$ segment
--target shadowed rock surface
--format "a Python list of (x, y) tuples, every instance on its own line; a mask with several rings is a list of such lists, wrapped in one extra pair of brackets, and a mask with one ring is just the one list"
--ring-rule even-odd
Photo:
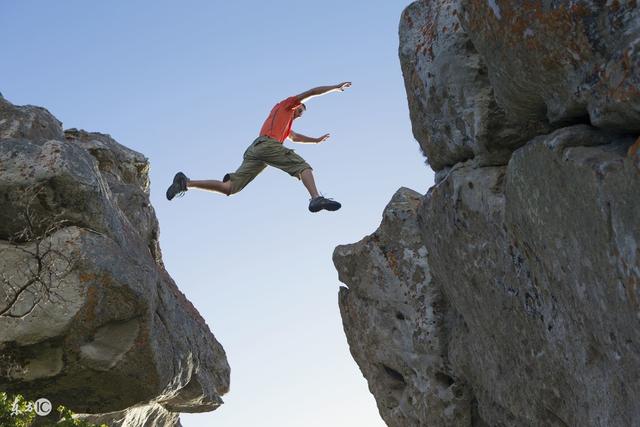
[(111, 427), (126, 427), (130, 426), (151, 427), (163, 427), (167, 426), (176, 427), (182, 427), (177, 413), (168, 412), (162, 405), (156, 404), (150, 404), (148, 405), (138, 406), (127, 409), (123, 411), (97, 415), (80, 415), (78, 418), (97, 425), (105, 424)]
[(640, 132), (640, 8), (635, 0), (605, 2), (590, 0), (559, 1), (501, 0), (482, 1), (476, 0), (461, 0), (463, 11), (462, 24), (477, 50), (483, 56), (499, 104), (516, 120), (534, 118), (552, 123), (563, 123), (588, 119), (594, 126), (619, 131)]
[(383, 419), (390, 426), (634, 426), (640, 416), (640, 244), (640, 120), (636, 95), (638, 56), (638, 11), (634, 1), (601, 7), (591, 2), (553, 2), (453, 1), (415, 2), (404, 12), (400, 26), (400, 54), (415, 135), (437, 173), (436, 184), (423, 197), (403, 187), (392, 197), (377, 231), (358, 243), (336, 247), (333, 260), (342, 282), (339, 301), (344, 328), (353, 356), (367, 379)]
[[(44, 109), (36, 107), (17, 107), (0, 98), (0, 299), (0, 389), (32, 398), (47, 397), (56, 405), (62, 404), (79, 413), (97, 413), (123, 411), (132, 406), (151, 405), (155, 414), (162, 408), (166, 420), (178, 419), (177, 412), (202, 412), (217, 409), (229, 387), (229, 368), (224, 351), (198, 312), (180, 291), (164, 268), (158, 242), (158, 223), (149, 200), (148, 161), (144, 156), (119, 144), (107, 135), (71, 129), (63, 133), (59, 122)], [(146, 425), (131, 422), (127, 426)]]

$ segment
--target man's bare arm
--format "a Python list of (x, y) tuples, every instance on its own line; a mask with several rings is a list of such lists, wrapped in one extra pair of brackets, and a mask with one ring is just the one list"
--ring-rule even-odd
[(305, 102), (311, 98), (323, 95), (332, 92), (344, 91), (346, 88), (351, 87), (351, 82), (345, 82), (335, 85), (315, 87), (296, 96), (301, 102)]
[(295, 132), (292, 130), (290, 133), (289, 137), (293, 142), (306, 143), (318, 143), (322, 142), (326, 140), (330, 137), (330, 134), (326, 134), (318, 138), (309, 137), (299, 133)]

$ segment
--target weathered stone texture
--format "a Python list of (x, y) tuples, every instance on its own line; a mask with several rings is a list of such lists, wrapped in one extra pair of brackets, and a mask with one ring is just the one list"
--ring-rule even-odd
[(640, 208), (640, 104), (638, 95), (640, 18), (636, 2), (574, 2), (441, 0), (415, 2), (404, 11), (400, 27), (400, 53), (414, 132), (436, 173), (436, 183), (424, 197), (402, 188), (388, 205), (380, 228), (357, 244), (336, 247), (334, 262), (344, 284), (339, 299), (345, 332), (353, 355), (376, 398), (381, 416), (391, 426), (632, 426), (640, 417)]
[[(640, 393), (640, 289), (640, 225), (638, 221), (640, 173), (627, 153), (634, 139), (578, 125), (540, 137), (516, 151), (507, 166), (474, 168), (471, 164), (459, 164), (424, 197), (417, 212), (404, 209), (405, 217), (391, 230), (385, 221), (374, 235), (357, 244), (338, 248), (334, 260), (342, 281), (350, 286), (348, 291), (342, 289), (340, 301), (346, 333), (353, 353), (376, 396), (381, 414), (389, 426), (486, 425), (532, 426), (537, 425), (631, 425), (640, 415), (640, 406), (634, 396)], [(436, 393), (438, 382), (425, 382), (426, 388), (411, 387), (413, 376), (435, 371), (447, 377), (462, 401), (454, 422), (445, 417), (450, 398)], [(390, 366), (402, 376), (402, 399), (390, 400), (383, 373), (384, 362), (411, 359), (411, 370), (400, 364)], [(429, 295), (441, 295), (439, 322), (425, 323), (431, 312), (416, 292), (426, 285), (415, 277), (428, 277)], [(394, 263), (394, 257), (381, 254), (412, 251), (421, 246), (425, 256), (412, 259), (412, 264)], [(438, 348), (393, 344), (426, 336), (439, 336)], [(398, 294), (410, 317), (404, 318), (409, 325), (392, 318)], [(427, 403), (434, 394), (442, 399), (440, 404)], [(398, 209), (395, 196), (386, 211)]]
[(640, 192), (640, 176), (624, 155), (632, 139), (609, 137), (611, 144), (589, 147), (594, 141), (600, 141), (604, 134), (579, 127), (566, 129), (536, 140), (516, 152), (507, 168), (458, 169), (428, 194), (420, 213), (423, 234), (429, 253), (429, 264), (435, 282), (440, 283), (448, 302), (462, 318), (465, 333), (451, 359), (452, 367), (476, 389), (480, 414), (489, 424), (530, 425), (630, 425), (640, 414), (640, 405), (631, 397), (639, 392), (638, 326), (640, 315), (635, 284), (640, 277), (637, 243), (640, 239), (640, 226), (637, 221), (638, 199), (629, 196)]
[(461, 4), (460, 0), (445, 0), (429, 1), (416, 1), (404, 10), (400, 23), (400, 46), (399, 51), (414, 135), (427, 158), (430, 166), (437, 171), (461, 161), (476, 158), (483, 164), (504, 163), (514, 148), (525, 143), (529, 138), (547, 130), (549, 125), (536, 121), (509, 121), (503, 110), (496, 102), (484, 59), (480, 56), (460, 23)]
[(15, 106), (5, 99), (0, 95), (0, 139), (17, 138), (21, 138), (34, 140), (51, 139), (63, 140), (64, 138), (61, 121), (59, 121), (44, 108), (32, 106)]
[(461, 0), (463, 11), (461, 21), (474, 46), (485, 60), (498, 103), (515, 120), (534, 118), (553, 123), (565, 123), (588, 118), (593, 125), (605, 129), (628, 132), (640, 132), (640, 9), (635, 1), (621, 1), (605, 2), (589, 0), (564, 1), (494, 0), (489, 1)]
[(179, 290), (163, 266), (158, 241), (158, 223), (149, 200), (148, 161), (144, 156), (121, 145), (106, 135), (72, 129), (63, 134), (59, 122), (42, 108), (14, 106), (0, 98), (0, 201), (0, 281), (0, 389), (34, 398), (44, 396), (77, 412), (99, 413), (125, 410), (129, 407), (148, 403), (161, 405), (169, 412), (198, 412), (215, 410), (229, 387), (229, 369), (224, 350), (197, 311)]
[(128, 427), (132, 426), (141, 427), (181, 427), (178, 413), (173, 413), (168, 411), (161, 405), (152, 403), (148, 405), (143, 405), (130, 408), (123, 411), (97, 415), (80, 415), (76, 418), (98, 425), (105, 424), (111, 427)]
[(615, 2), (610, 5), (588, 0), (570, 2), (445, 0), (430, 1), (418, 0), (406, 8), (400, 22), (400, 57), (414, 133), (431, 167), (437, 171), (474, 157), (480, 165), (504, 164), (513, 150), (536, 136), (570, 124), (586, 123), (618, 132), (640, 132), (640, 11), (635, 2)]
[(439, 425), (453, 425), (470, 421), (470, 400), (468, 391), (464, 384), (457, 384), (442, 355), (446, 350), (446, 337), (442, 335), (445, 308), (439, 290), (433, 285), (426, 260), (427, 250), (421, 239), (416, 212), (422, 196), (411, 190), (402, 187), (394, 196), (385, 210), (380, 228), (372, 235), (355, 244), (336, 247), (333, 258), (341, 281), (350, 285), (340, 289), (339, 301), (344, 327), (353, 356), (368, 379), (371, 392), (376, 396), (380, 412), (389, 426), (415, 426), (431, 415), (431, 420)]

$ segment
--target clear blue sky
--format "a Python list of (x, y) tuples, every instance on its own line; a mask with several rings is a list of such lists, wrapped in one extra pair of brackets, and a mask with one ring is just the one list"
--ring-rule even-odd
[[(6, 0), (0, 2), (0, 36), (3, 41), (0, 91), (13, 103), (45, 106), (68, 127), (109, 133), (119, 142), (145, 154), (151, 161), (151, 198), (160, 222), (162, 247), (166, 266), (184, 293), (196, 305), (226, 350), (231, 367), (231, 390), (220, 409), (211, 413), (181, 416), (184, 426), (370, 427), (383, 425), (367, 386), (347, 347), (337, 303), (338, 279), (330, 258), (335, 245), (357, 241), (377, 228), (384, 207), (396, 189), (403, 185), (424, 193), (433, 182), (433, 173), (426, 167), (412, 134), (397, 52), (397, 29), (401, 11), (410, 1), (200, 1), (96, 1)], [(282, 99), (315, 86), (348, 80), (354, 82), (351, 90), (310, 100), (305, 116), (293, 124), (295, 130), (314, 137), (329, 132), (333, 138), (318, 146), (288, 143), (314, 167), (319, 190), (343, 203), (340, 212), (311, 214), (307, 210), (308, 196), (302, 184), (279, 170), (269, 168), (239, 194), (229, 197), (193, 191), (170, 203), (163, 195), (175, 172), (181, 169), (193, 179), (220, 179), (224, 173), (235, 170), (273, 105)]]

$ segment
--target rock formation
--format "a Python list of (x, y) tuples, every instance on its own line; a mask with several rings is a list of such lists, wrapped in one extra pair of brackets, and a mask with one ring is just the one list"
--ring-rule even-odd
[(158, 240), (159, 226), (149, 199), (148, 161), (144, 156), (119, 144), (107, 135), (71, 129), (63, 132), (60, 122), (45, 109), (29, 106), (18, 107), (0, 97), (0, 324), (0, 389), (12, 393), (20, 393), (31, 399), (46, 397), (55, 405), (63, 404), (75, 412), (93, 414), (119, 412), (133, 421), (126, 426), (151, 425), (142, 420), (162, 417), (164, 426), (178, 425), (178, 412), (201, 412), (217, 409), (229, 387), (229, 368), (224, 351), (198, 312), (180, 291), (163, 266)]
[(154, 427), (166, 427), (164, 426), (178, 427), (182, 426), (179, 419), (179, 414), (174, 412), (170, 412), (161, 405), (157, 403), (151, 403), (151, 404), (132, 407), (125, 410), (111, 413), (95, 415), (89, 415), (85, 414), (78, 417), (78, 418), (96, 425), (106, 424), (110, 427), (127, 427), (131, 426)]
[(640, 417), (640, 234), (640, 91), (640, 11), (634, 2), (601, 3), (579, 0), (575, 2), (439, 0), (415, 2), (404, 11), (400, 26), (400, 54), (414, 133), (436, 175), (436, 184), (423, 196), (405, 188), (399, 190), (386, 208), (378, 231), (357, 243), (336, 248), (333, 259), (343, 284), (339, 300), (345, 332), (353, 355), (376, 398), (380, 414), (389, 426), (634, 426)]

